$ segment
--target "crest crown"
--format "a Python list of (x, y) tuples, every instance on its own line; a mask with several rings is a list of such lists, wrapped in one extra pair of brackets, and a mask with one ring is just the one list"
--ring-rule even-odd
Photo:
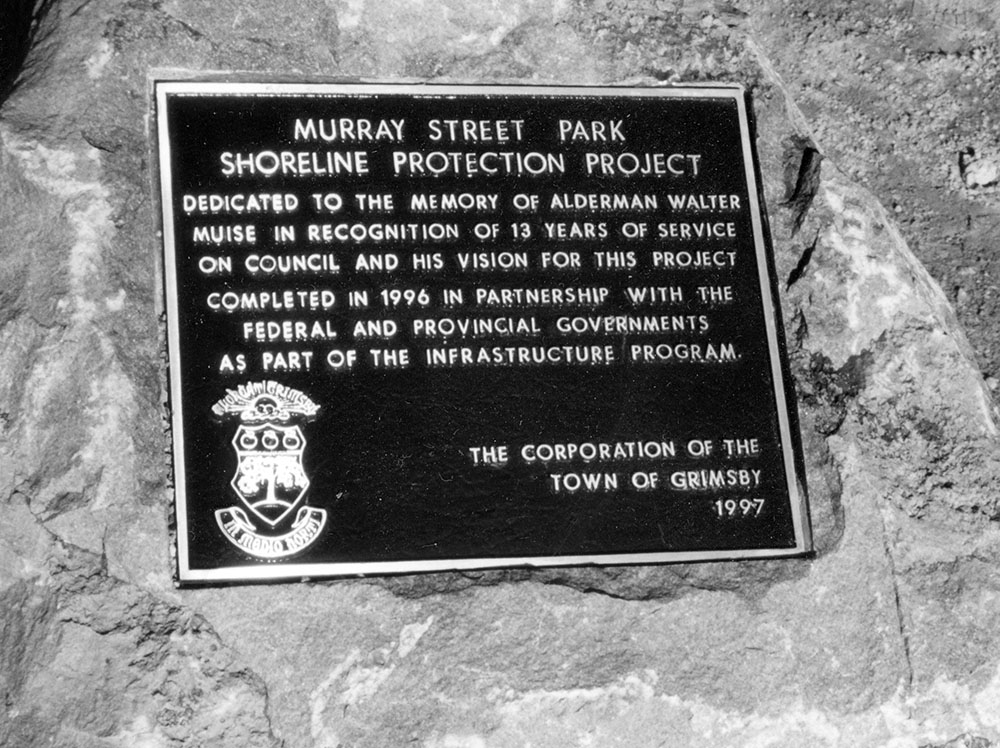
[(258, 382), (249, 382), (232, 389), (211, 408), (217, 416), (229, 416), (238, 415), (241, 421), (248, 423), (276, 422), (281, 423), (287, 422), (294, 416), (312, 417), (318, 412), (319, 406), (303, 393), (272, 380)]

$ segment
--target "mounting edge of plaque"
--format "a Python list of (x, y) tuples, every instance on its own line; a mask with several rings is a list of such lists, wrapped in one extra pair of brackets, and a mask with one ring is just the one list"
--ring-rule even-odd
[[(754, 143), (751, 139), (754, 126), (748, 94), (742, 85), (722, 82), (686, 83), (657, 87), (547, 85), (403, 82), (372, 82), (360, 80), (303, 81), (278, 75), (261, 82), (259, 74), (171, 70), (156, 70), (150, 75), (152, 112), (151, 128), (155, 134), (153, 174), (159, 188), (153, 192), (160, 201), (164, 249), (162, 275), (167, 332), (169, 399), (173, 440), (178, 583), (183, 584), (346, 577), (518, 567), (533, 568), (564, 566), (660, 564), (806, 556), (814, 552), (795, 402), (787, 363), (770, 242)], [(179, 94), (198, 96), (306, 95), (318, 93), (348, 95), (402, 94), (416, 96), (453, 96), (491, 93), (524, 96), (584, 96), (634, 98), (724, 98), (733, 100), (738, 109), (742, 151), (767, 343), (769, 347), (776, 408), (790, 508), (793, 516), (795, 540), (794, 547), (541, 556), (477, 557), (441, 559), (304, 563), (296, 561), (237, 563), (217, 568), (192, 568), (189, 560), (188, 493), (185, 464), (184, 399), (181, 370), (176, 242), (174, 220), (170, 133), (164, 115), (168, 96)], [(227, 514), (229, 528), (243, 521)], [(220, 515), (219, 526), (227, 525)]]

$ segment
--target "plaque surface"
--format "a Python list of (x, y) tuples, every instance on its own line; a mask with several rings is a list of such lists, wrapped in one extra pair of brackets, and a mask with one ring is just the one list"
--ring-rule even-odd
[(387, 573), (525, 565), (616, 564), (800, 555), (812, 549), (748, 123), (745, 93), (733, 85), (649, 89), (480, 86), (287, 84), (159, 81), (155, 86), (174, 452), (179, 581), (194, 582)]

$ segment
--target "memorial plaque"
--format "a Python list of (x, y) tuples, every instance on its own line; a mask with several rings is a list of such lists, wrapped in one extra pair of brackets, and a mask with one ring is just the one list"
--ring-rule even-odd
[(768, 242), (758, 192), (745, 93), (736, 86), (653, 88), (305, 84), (157, 81), (155, 105), (163, 220), (179, 576), (181, 583), (543, 565), (624, 564), (801, 555), (812, 548)]

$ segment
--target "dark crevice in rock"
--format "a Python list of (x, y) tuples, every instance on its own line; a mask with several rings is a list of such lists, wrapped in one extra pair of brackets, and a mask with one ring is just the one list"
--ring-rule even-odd
[[(366, 580), (403, 599), (418, 599), (429, 596), (460, 593), (472, 588), (489, 587), (515, 583), (534, 583), (569, 588), (581, 594), (602, 596), (623, 601), (666, 601), (680, 598), (695, 591), (726, 592), (736, 594), (751, 602), (764, 596), (773, 585), (807, 573), (809, 563), (807, 559), (799, 564), (790, 559), (777, 562), (763, 560), (745, 561), (725, 561), (703, 564), (638, 565), (626, 566), (584, 566), (487, 570), (479, 572), (454, 572), (376, 577)], [(314, 582), (323, 586), (351, 583), (351, 579)]]
[(837, 432), (846, 417), (849, 405), (863, 389), (866, 379), (866, 373), (873, 361), (873, 354), (868, 351), (852, 356), (840, 367), (835, 370), (829, 358), (822, 354), (798, 350), (790, 356), (795, 376), (800, 401), (815, 410), (817, 431), (826, 437)]
[(898, 632), (906, 667), (906, 678), (904, 686), (906, 697), (912, 692), (914, 677), (914, 672), (908, 628), (899, 587), (899, 580), (894, 559), (890, 540), (884, 518), (881, 517), (883, 550), (889, 567), (889, 572), (894, 598), (893, 604), (896, 612)]
[(976, 152), (975, 147), (967, 146), (958, 153), (957, 163), (958, 163), (960, 177), (965, 180), (967, 176), (967, 172), (970, 166), (976, 159)]
[(109, 145), (88, 131), (84, 130), (81, 135), (85, 142), (90, 146), (106, 153), (113, 153), (118, 149)]
[(174, 17), (168, 14), (168, 18), (187, 33), (192, 40), (200, 40), (204, 38), (204, 34), (189, 24)]
[(642, 72), (660, 82), (671, 82), (677, 80), (678, 76), (677, 72), (671, 68), (666, 68), (662, 70), (649, 66), (643, 68)]
[(806, 246), (802, 253), (796, 266), (789, 274), (786, 283), (786, 291), (790, 289), (804, 274), (811, 260), (819, 239), (818, 231), (810, 244)]
[(395, 583), (387, 584), (385, 579), (371, 579), (374, 583), (401, 597), (413, 599), (430, 595), (454, 593), (474, 588), (521, 582), (567, 588), (583, 595), (595, 595), (626, 602), (672, 601), (695, 592), (723, 592), (737, 595), (751, 604), (765, 596), (768, 590), (774, 585), (808, 573), (810, 559), (789, 559), (785, 560), (722, 561), (698, 564), (551, 567), (542, 569), (516, 569), (475, 574), (471, 579), (464, 574), (434, 574), (395, 578)]
[(964, 733), (945, 743), (927, 743), (920, 746), (920, 748), (993, 748), (995, 744), (986, 738), (966, 733)]
[(88, 477), (87, 485), (79, 490), (70, 490), (57, 493), (42, 506), (34, 508), (29, 504), (30, 511), (43, 523), (49, 522), (60, 516), (70, 512), (84, 509), (92, 503), (101, 480), (104, 468), (102, 467)]
[(826, 436), (820, 433), (817, 427), (817, 413), (812, 409), (802, 405), (799, 410), (804, 463), (807, 487), (802, 489), (809, 499), (809, 519), (813, 537), (813, 548), (817, 558), (836, 552), (844, 536), (846, 521), (843, 503), (843, 485), (840, 473), (832, 454)]
[(791, 210), (791, 221), (790, 236), (794, 237), (800, 229), (812, 203), (819, 186), (821, 177), (821, 165), (823, 157), (810, 139), (795, 135), (785, 149), (784, 160), (784, 181), (785, 189), (784, 204)]
[(41, 22), (52, 5), (52, 0), (5, 0), (0, 5), (0, 106), (16, 87), (28, 56), (36, 40)]
[(79, 15), (86, 9), (96, 1), (94, 0), (82, 0), (68, 15), (69, 18), (73, 18)]
[[(509, 569), (489, 570), (470, 572), (448, 572), (429, 574), (409, 574), (372, 578), (365, 580), (382, 588), (403, 599), (418, 599), (432, 595), (461, 592), (472, 587), (490, 587), (511, 582), (524, 581), (530, 577), (530, 569)], [(350, 580), (316, 581), (316, 583), (325, 586), (341, 584)]]

